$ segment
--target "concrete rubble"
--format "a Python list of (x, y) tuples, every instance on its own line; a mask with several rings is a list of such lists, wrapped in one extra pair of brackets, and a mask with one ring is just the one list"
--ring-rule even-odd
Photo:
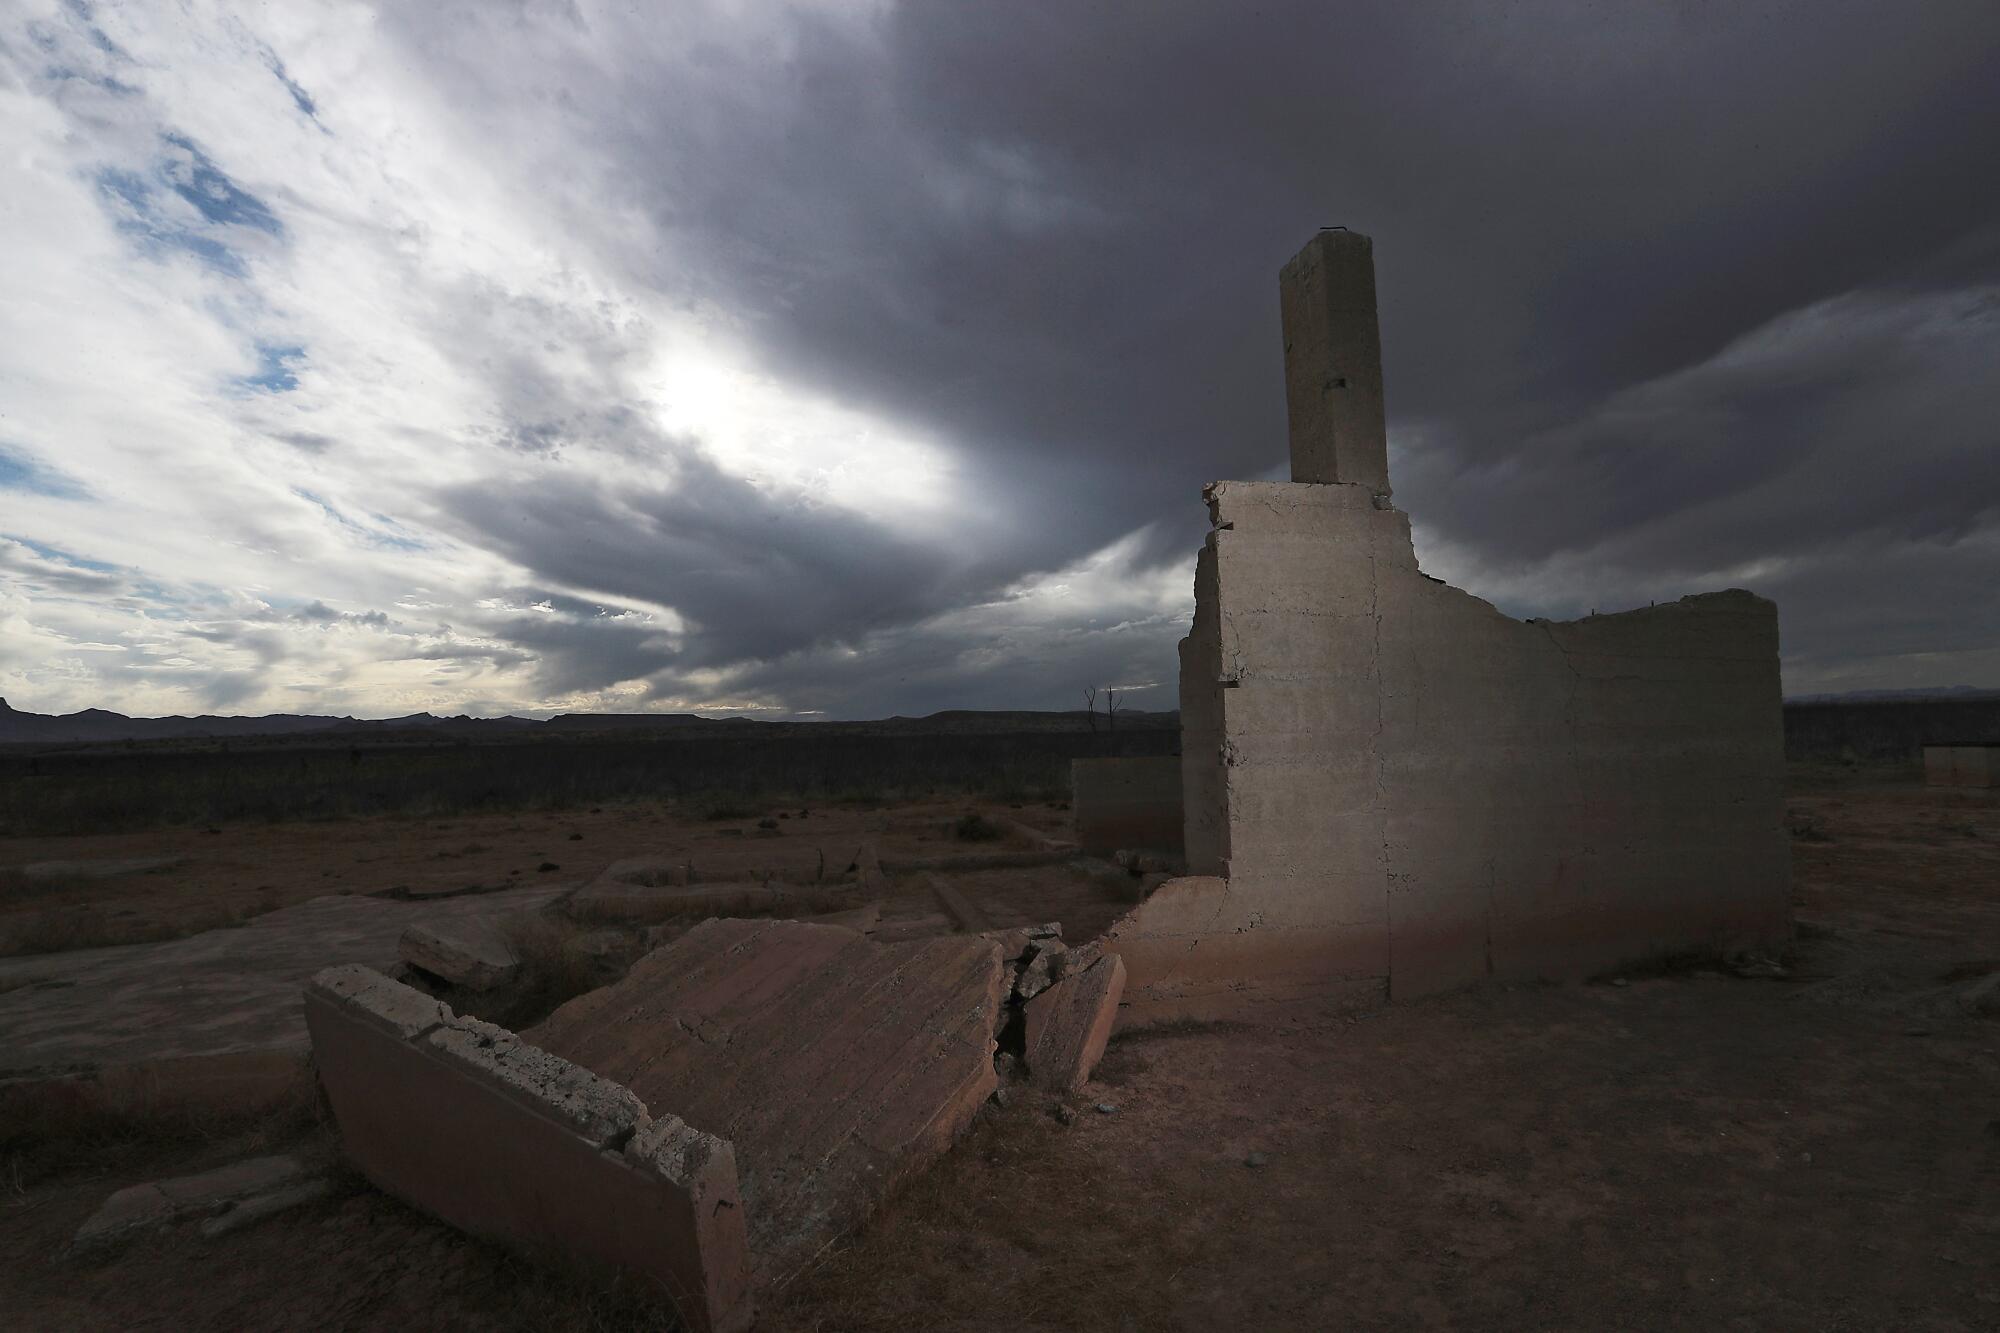
[(1075, 1092), (1086, 1083), (1104, 1052), (1115, 1025), (1125, 985), (1125, 968), (1119, 956), (1110, 953), (1069, 974), (1026, 1001), (1024, 1043), (1026, 1065), (1034, 1083), (1057, 1093)]
[(1571, 979), (1672, 950), (1774, 946), (1789, 935), (1789, 844), (1782, 825), (1783, 754), (1775, 607), (1748, 592), (1730, 591), (1566, 623), (1516, 621), (1418, 569), (1406, 516), (1390, 503), (1371, 241), (1357, 233), (1329, 229), (1308, 244), (1282, 273), (1293, 482), (1216, 482), (1206, 489), (1213, 527), (1196, 563), (1194, 624), (1181, 646), (1182, 778), (1188, 876), (1165, 882), (1106, 939), (1127, 964), (1130, 1020), (1240, 1015), (1300, 1004), (1367, 1004), (1495, 977)]
[(115, 1192), (77, 1231), (71, 1246), (77, 1250), (92, 1250), (121, 1242), (137, 1234), (200, 1218), (200, 1233), (211, 1239), (325, 1196), (331, 1188), (324, 1173), (291, 1155), (277, 1155), (246, 1160), (204, 1173), (136, 1185)]
[(415, 924), (404, 931), (397, 950), (403, 962), (445, 982), (468, 989), (486, 991), (508, 983), (520, 972), (520, 960), (499, 923), (487, 918), (468, 918), (455, 921)]

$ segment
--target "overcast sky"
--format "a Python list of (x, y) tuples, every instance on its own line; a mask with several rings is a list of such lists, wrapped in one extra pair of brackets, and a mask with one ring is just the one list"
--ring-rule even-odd
[(34, 711), (406, 713), (664, 709), (871, 717), (955, 707), (1077, 707), (1086, 684), (1130, 686), (1133, 707), (1170, 708), (1208, 480), (1284, 475), (1285, 432), (1275, 273), (1320, 224), (1343, 223), (1376, 237), (1394, 486), (1426, 569), (1519, 615), (1572, 616), (1737, 585), (1778, 600), (1787, 692), (2000, 683), (2000, 7), (1967, 3), (1054, 3), (177, 5), (10, 2), (0, 29), (0, 695)]

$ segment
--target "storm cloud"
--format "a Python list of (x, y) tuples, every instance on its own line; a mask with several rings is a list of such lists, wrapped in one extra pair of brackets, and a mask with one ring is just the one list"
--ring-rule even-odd
[(33, 4), (0, 35), (0, 141), (14, 264), (0, 278), (0, 535), (0, 686), (17, 707), (172, 711), (197, 702), (359, 714), (654, 707), (856, 717), (948, 707), (1072, 707), (1088, 684), (1132, 686), (1135, 707), (1169, 707), (1208, 479), (1281, 475), (1286, 458), (1275, 271), (1318, 225), (1345, 224), (1376, 237), (1394, 484), (1427, 568), (1519, 615), (1569, 615), (1738, 585), (1780, 601), (1788, 691), (2000, 683), (2000, 172), (2000, 10), (1977, 2), (1613, 6), (1534, 0), (1516, 4), (685, 4), (461, 4), (312, 10)]

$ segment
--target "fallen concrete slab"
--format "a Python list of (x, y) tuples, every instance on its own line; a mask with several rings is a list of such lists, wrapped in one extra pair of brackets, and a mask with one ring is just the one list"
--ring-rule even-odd
[(995, 1086), (993, 1030), (1004, 987), (1000, 948), (990, 940), (960, 935), (895, 946), (877, 945), (845, 929), (797, 922), (710, 920), (641, 960), (621, 983), (574, 999), (525, 1036), (535, 1044), (635, 1093), (655, 1115), (670, 1113), (735, 1145), (755, 1274), (763, 1284), (784, 1283), (831, 1239), (859, 1222), (897, 1181), (933, 1160), (963, 1131)]
[(667, 1114), (651, 1115), (634, 1094), (490, 1024), (454, 1016), (446, 1005), (364, 967), (346, 966), (320, 972), (306, 990), (305, 1011), (317, 1064), (349, 1158), (380, 1187), (469, 1232), (528, 1249), (553, 1251), (589, 1267), (615, 1269), (644, 1281), (696, 1330), (741, 1330), (753, 1321), (742, 1203), (731, 1145)]
[(1125, 983), (1125, 967), (1116, 953), (1102, 956), (1083, 970), (1068, 975), (1026, 1003), (1024, 1057), (1032, 1080), (1054, 1092), (1072, 1092), (1084, 1085), (1101, 1058), (1115, 1026)]
[(487, 918), (465, 918), (453, 921), (416, 924), (406, 929), (399, 942), (399, 956), (404, 962), (448, 983), (483, 992), (510, 982), (520, 971), (520, 958), (497, 922)]

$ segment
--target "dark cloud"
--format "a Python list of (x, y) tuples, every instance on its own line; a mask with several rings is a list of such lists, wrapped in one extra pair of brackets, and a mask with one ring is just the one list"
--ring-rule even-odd
[[(816, 646), (853, 643), (871, 631), (921, 620), (988, 591), (1004, 577), (991, 564), (966, 566), (883, 523), (841, 508), (770, 493), (719, 469), (697, 450), (681, 444), (670, 457), (672, 481), (648, 490), (617, 489), (580, 471), (547, 473), (521, 485), (463, 485), (443, 491), (437, 501), (471, 540), (518, 561), (542, 577), (577, 590), (669, 607), (689, 623), (680, 648), (659, 658), (687, 669), (774, 658)], [(562, 624), (594, 624), (598, 616), (569, 614)]]
[[(1192, 552), (1203, 480), (1262, 473), (1284, 458), (1274, 271), (1317, 225), (1343, 222), (1376, 235), (1400, 500), (1471, 569), (1513, 572), (1512, 610), (1541, 611), (1585, 594), (1531, 579), (1536, 566), (1588, 551), (1629, 598), (1659, 579), (1762, 565), (1761, 588), (1798, 593), (1787, 638), (1837, 660), (1835, 616), (1800, 571), (1845, 568), (1838, 551), (1926, 541), (1940, 549), (1994, 519), (1992, 287), (1999, 275), (2000, 11), (1985, 3), (1918, 3), (1889, 20), (1861, 0), (1711, 6), (1275, 4), (1224, 13), (1200, 5), (979, 5), (899, 4), (873, 26), (804, 17), (769, 47), (708, 46), (694, 63), (671, 24), (593, 14), (578, 45), (551, 24), (537, 85), (586, 127), (606, 210), (638, 210), (672, 243), (626, 247), (631, 281), (721, 305), (747, 321), (772, 371), (929, 430), (955, 447), (995, 511), (1018, 516), (1014, 546), (946, 578), (880, 514), (875, 524), (784, 510), (721, 476), (693, 471), (655, 495), (610, 497), (581, 479), (526, 497), (465, 489), (451, 508), (525, 564), (565, 583), (674, 605), (699, 626), (684, 650), (708, 662), (758, 661), (752, 676), (801, 698), (841, 669), (814, 645), (858, 642), (1078, 556), (1155, 517), (1158, 552)], [(508, 66), (486, 58), (515, 38), (497, 19), (405, 11), (404, 39), (467, 104), (492, 105)], [(944, 645), (908, 646), (913, 670), (980, 693)], [(1920, 583), (1897, 595), (1939, 635), (1954, 610)]]

